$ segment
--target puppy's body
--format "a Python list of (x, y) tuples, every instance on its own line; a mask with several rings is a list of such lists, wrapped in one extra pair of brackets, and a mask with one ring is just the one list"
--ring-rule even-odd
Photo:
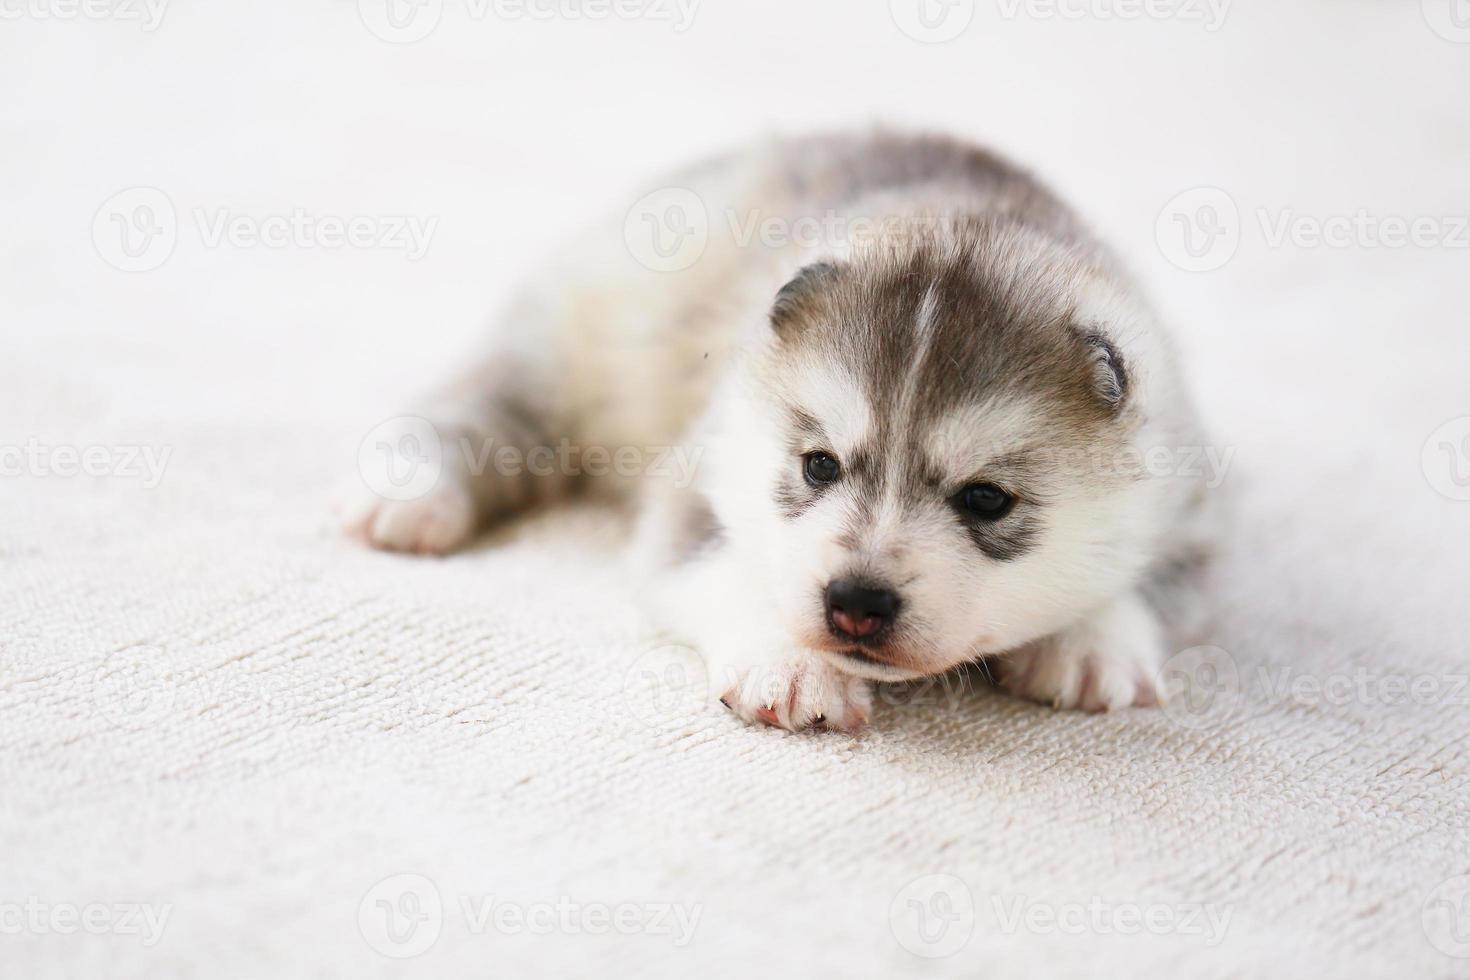
[[(659, 472), (637, 481), (649, 491), (640, 537), (653, 603), (667, 627), (701, 648), (712, 664), (716, 690), (742, 716), (788, 726), (858, 727), (869, 707), (865, 679), (896, 680), (932, 674), (983, 656), (1002, 655), (1002, 680), (1017, 693), (1065, 707), (1108, 708), (1151, 701), (1166, 637), (1148, 588), (1192, 558), (1202, 543), (1200, 482), (1169, 464), (1180, 449), (1201, 444), (1163, 331), (1125, 276), (1061, 204), (1035, 181), (984, 151), (944, 139), (880, 135), (785, 140), (674, 177), (675, 226), (648, 229), (654, 236), (708, 219), (698, 259), (628, 246), (639, 227), (619, 220), (592, 234), (513, 307), (485, 364), (422, 410), (447, 444), (627, 450), (651, 468), (665, 446), (699, 463), (690, 486)], [(438, 485), (421, 499), (364, 502), (348, 520), (378, 546), (439, 552), (458, 546), (486, 518), (568, 490), (588, 468), (562, 454), (554, 473), (481, 465), (451, 452)]]

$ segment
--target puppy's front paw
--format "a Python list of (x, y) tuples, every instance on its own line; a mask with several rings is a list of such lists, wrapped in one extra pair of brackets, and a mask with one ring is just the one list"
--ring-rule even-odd
[(347, 533), (361, 538), (379, 549), (427, 554), (445, 554), (467, 542), (474, 533), (477, 515), (474, 499), (462, 482), (445, 473), (438, 484), (422, 495), (408, 500), (386, 499), (361, 487), (340, 498), (336, 509), (341, 526)]
[(1153, 706), (1159, 703), (1157, 672), (1164, 659), (1161, 632), (1153, 615), (1140, 601), (1129, 596), (1070, 629), (1022, 649), (996, 663), (1001, 686), (1015, 695), (1063, 709), (1079, 709), (1092, 712), (1107, 711), (1132, 706)]
[(822, 728), (855, 733), (866, 724), (871, 708), (871, 693), (867, 682), (844, 674), (824, 664), (813, 655), (807, 654), (731, 671), (713, 671), (712, 676), (722, 679), (724, 691), (721, 701), (743, 720), (799, 731), (808, 728)]

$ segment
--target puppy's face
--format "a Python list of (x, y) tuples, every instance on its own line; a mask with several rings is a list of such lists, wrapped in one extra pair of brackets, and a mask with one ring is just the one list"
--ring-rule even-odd
[(984, 654), (1002, 652), (1063, 627), (1110, 593), (1119, 577), (1133, 574), (1144, 515), (1131, 479), (1093, 463), (1127, 442), (1136, 399), (1121, 354), (1103, 324), (1077, 320), (1097, 274), (1059, 256), (987, 248), (983, 242), (962, 248), (808, 266), (778, 296), (772, 316), (775, 338), (754, 369), (767, 442), (760, 538), (783, 618), (795, 642), (819, 650), (849, 674), (895, 680), (939, 672)]

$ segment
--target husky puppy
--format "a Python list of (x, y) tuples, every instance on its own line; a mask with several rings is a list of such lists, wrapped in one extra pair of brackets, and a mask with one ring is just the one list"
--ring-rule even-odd
[[(693, 168), (662, 185), (677, 204), (651, 214), (623, 213), (573, 246), (510, 307), (482, 364), (419, 409), (446, 447), (437, 484), (412, 500), (367, 496), (343, 511), (345, 527), (381, 548), (442, 554), (464, 544), (482, 523), (589, 483), (646, 490), (638, 537), (651, 605), (665, 627), (699, 648), (711, 664), (712, 693), (744, 719), (790, 728), (858, 729), (871, 709), (868, 682), (909, 680), (989, 657), (1010, 691), (1061, 708), (1103, 710), (1154, 703), (1172, 615), (1165, 605), (1205, 543), (1202, 480), (1169, 463), (1180, 448), (1202, 445), (1166, 334), (1126, 274), (1048, 189), (988, 151), (948, 139), (880, 133), (776, 141)], [(654, 463), (671, 458), (698, 460), (688, 481)], [(615, 474), (605, 461), (621, 453), (630, 465)]]

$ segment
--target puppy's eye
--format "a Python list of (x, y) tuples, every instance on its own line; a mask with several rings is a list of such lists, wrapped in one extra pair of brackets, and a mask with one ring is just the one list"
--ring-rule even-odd
[(1014, 504), (1014, 498), (1007, 492), (993, 484), (983, 483), (969, 486), (962, 490), (956, 498), (956, 502), (963, 510), (977, 518), (988, 521), (998, 520), (1006, 515)]
[(842, 472), (837, 459), (827, 453), (818, 451), (809, 453), (804, 456), (804, 474), (807, 481), (814, 486), (829, 484), (836, 481)]

